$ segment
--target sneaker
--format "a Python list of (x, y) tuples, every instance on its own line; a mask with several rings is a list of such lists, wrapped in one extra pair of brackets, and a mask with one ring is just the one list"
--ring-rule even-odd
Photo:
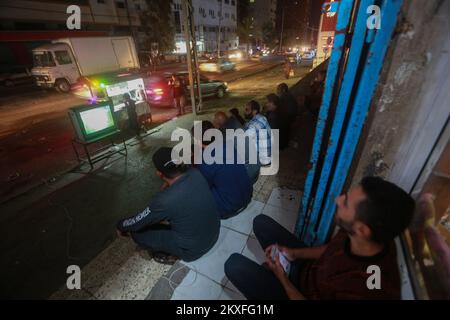
[(176, 261), (180, 259), (179, 258), (175, 256), (161, 252), (156, 252), (153, 256), (153, 258), (156, 262), (167, 265), (171, 265), (175, 264)]

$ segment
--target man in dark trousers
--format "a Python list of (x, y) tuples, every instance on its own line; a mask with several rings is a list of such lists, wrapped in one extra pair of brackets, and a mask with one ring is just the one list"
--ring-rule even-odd
[(174, 106), (178, 111), (178, 115), (182, 115), (185, 113), (184, 109), (186, 101), (185, 94), (185, 85), (184, 80), (180, 77), (174, 74), (172, 76), (171, 83), (173, 90)]
[[(335, 217), (336, 224), (340, 227), (340, 232), (326, 244), (307, 248), (299, 239), (268, 216), (262, 215), (255, 217), (253, 224), (254, 233), (266, 254), (267, 259), (265, 265), (260, 265), (239, 254), (232, 254), (225, 264), (225, 273), (230, 281), (249, 299), (295, 299), (330, 300), (397, 299), (401, 298), (401, 284), (394, 241), (410, 224), (414, 211), (415, 203), (411, 196), (397, 186), (380, 178), (366, 176), (358, 186), (336, 198), (337, 211)], [(286, 273), (280, 262), (280, 257), (270, 255), (274, 245), (291, 264), (290, 272)], [(374, 272), (369, 270), (375, 266), (379, 271), (379, 288), (368, 287)]]
[[(221, 163), (215, 163), (209, 164), (203, 156), (201, 163), (195, 166), (201, 172), (208, 182), (211, 191), (215, 199), (219, 214), (221, 219), (227, 219), (236, 215), (245, 209), (251, 201), (252, 197), (253, 189), (251, 181), (244, 164), (239, 164), (237, 160), (239, 156), (235, 149), (231, 156), (227, 154), (226, 141), (222, 145), (223, 158)], [(214, 128), (213, 124), (208, 121), (203, 121), (197, 125), (201, 125), (202, 138), (206, 131)], [(203, 138), (201, 142), (203, 150), (213, 141), (208, 141)]]
[(129, 125), (131, 130), (135, 132), (137, 137), (140, 137), (140, 127), (136, 110), (136, 106), (135, 102), (131, 98), (130, 94), (126, 92), (123, 96), (126, 109), (129, 120)]
[(172, 148), (163, 147), (157, 150), (153, 156), (153, 162), (156, 168), (156, 173), (164, 182), (164, 190), (154, 196), (147, 207), (135, 216), (118, 221), (117, 230), (119, 236), (130, 236), (140, 247), (148, 250), (150, 254), (157, 262), (171, 264), (178, 258), (188, 261), (196, 260), (209, 251), (218, 239), (220, 227), (220, 222), (214, 198), (209, 189), (208, 183), (200, 172), (196, 169), (187, 167), (179, 160), (171, 158)]

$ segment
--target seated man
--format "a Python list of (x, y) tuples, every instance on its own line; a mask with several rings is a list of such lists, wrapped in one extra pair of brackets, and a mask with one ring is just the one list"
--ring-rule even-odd
[[(261, 215), (254, 219), (254, 233), (267, 255), (267, 261), (263, 267), (239, 254), (232, 254), (225, 264), (225, 273), (232, 283), (249, 299), (400, 299), (400, 281), (394, 238), (401, 234), (411, 221), (415, 205), (414, 200), (404, 191), (395, 185), (380, 178), (368, 177), (362, 180), (361, 184), (336, 199), (337, 209), (335, 218), (337, 225), (342, 228), (329, 243), (318, 247), (304, 247), (301, 241), (269, 217)], [(278, 259), (272, 260), (270, 254), (273, 244), (278, 244), (278, 248), (291, 263), (290, 273), (286, 274)], [(367, 283), (370, 275), (367, 270), (372, 264), (380, 268), (380, 289), (369, 289)]]
[(295, 119), (298, 114), (298, 105), (296, 100), (294, 96), (289, 92), (289, 88), (287, 84), (286, 83), (282, 83), (277, 86), (277, 94), (281, 100), (282, 110), (281, 109), (282, 112), (287, 114), (289, 119), (291, 123), (294, 122)]
[[(224, 134), (224, 139), (226, 136), (226, 130), (228, 129), (235, 130), (243, 128), (239, 121), (233, 116), (228, 117), (224, 112), (216, 112), (213, 119), (213, 123), (215, 128), (219, 130)], [(249, 156), (249, 145), (250, 140), (246, 138), (245, 154), (240, 156), (242, 156), (245, 158), (245, 166), (250, 179), (253, 185), (255, 184), (259, 177), (260, 171), (260, 165), (257, 163), (250, 163)], [(237, 141), (235, 138), (235, 149), (237, 146)]]
[(267, 119), (271, 129), (279, 129), (279, 145), (280, 151), (284, 149), (288, 146), (289, 138), (290, 133), (289, 132), (290, 126), (287, 113), (282, 112), (281, 100), (276, 94), (270, 94), (266, 96), (267, 101), (266, 108), (266, 113), (265, 115)]
[[(214, 163), (212, 164), (206, 164), (203, 159), (201, 164), (195, 165), (207, 180), (211, 191), (214, 197), (221, 219), (226, 219), (236, 215), (247, 207), (251, 200), (253, 190), (252, 185), (244, 164), (237, 164), (237, 154), (233, 154), (233, 164), (226, 164), (226, 145), (224, 140), (223, 149), (223, 156), (224, 154), (223, 164)], [(201, 121), (202, 131), (202, 137), (207, 130), (214, 129), (213, 124), (208, 121)], [(213, 141), (206, 141), (202, 140), (202, 148), (204, 149)]]
[(242, 126), (237, 119), (233, 116), (228, 117), (224, 112), (217, 112), (214, 114), (213, 123), (215, 128), (225, 131), (227, 129), (231, 129), (235, 130), (238, 129), (242, 129)]
[(240, 114), (238, 109), (237, 108), (233, 108), (229, 110), (229, 112), (231, 115), (231, 117), (233, 117), (239, 122), (241, 126), (243, 126), (245, 125), (245, 121)]
[(156, 173), (164, 182), (165, 189), (154, 196), (149, 206), (136, 216), (119, 221), (117, 225), (118, 235), (123, 236), (130, 236), (139, 246), (148, 250), (159, 263), (172, 263), (177, 259), (169, 255), (178, 257), (186, 261), (192, 261), (201, 257), (214, 245), (218, 238), (220, 228), (220, 224), (214, 199), (209, 189), (207, 181), (197, 169), (189, 168), (180, 162), (171, 158), (172, 148), (159, 148), (153, 156), (153, 162), (156, 168)]
[(271, 152), (272, 142), (272, 137), (271, 128), (266, 117), (259, 112), (261, 112), (261, 108), (258, 102), (254, 100), (252, 100), (246, 104), (245, 109), (245, 117), (248, 121), (244, 127), (246, 134), (253, 140), (256, 145), (256, 149), (258, 154), (258, 160), (262, 166), (267, 166), (271, 164), (272, 150)]

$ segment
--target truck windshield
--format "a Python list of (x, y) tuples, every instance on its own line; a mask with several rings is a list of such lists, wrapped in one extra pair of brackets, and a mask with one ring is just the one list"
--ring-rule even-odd
[(43, 52), (34, 52), (33, 55), (34, 66), (37, 67), (51, 67), (55, 66), (55, 63), (52, 55), (51, 52), (45, 51), (41, 51)]

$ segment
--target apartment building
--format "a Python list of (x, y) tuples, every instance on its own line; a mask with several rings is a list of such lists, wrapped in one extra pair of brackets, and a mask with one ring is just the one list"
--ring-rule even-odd
[[(213, 52), (218, 50), (218, 41), (220, 41), (220, 50), (225, 51), (237, 49), (239, 44), (239, 40), (237, 36), (237, 0), (193, 0), (194, 14), (194, 20), (196, 27), (197, 47), (200, 52)], [(186, 48), (184, 31), (183, 16), (183, 5), (181, 0), (174, 0), (173, 7), (173, 11), (176, 35), (175, 38), (176, 50), (179, 54), (186, 52)]]

